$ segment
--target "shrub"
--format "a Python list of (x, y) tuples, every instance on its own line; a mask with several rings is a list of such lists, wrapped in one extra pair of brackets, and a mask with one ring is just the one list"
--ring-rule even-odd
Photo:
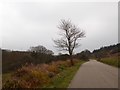
[(46, 75), (48, 74), (44, 72), (39, 70), (40, 69), (36, 69), (36, 67), (31, 65), (29, 66), (24, 66), (20, 69), (19, 69), (13, 74), (11, 79), (7, 81), (5, 85), (4, 84), (4, 88), (16, 88), (14, 87), (23, 88), (31, 88), (38, 87), (39, 85), (39, 87), (50, 82), (50, 79), (48, 75)]
[(59, 74), (59, 70), (56, 65), (51, 65), (46, 69), (50, 72), (52, 72), (57, 74), (58, 72)]
[[(34, 88), (43, 87), (45, 85), (49, 84), (52, 80), (52, 79), (55, 75), (59, 74), (59, 72), (65, 69), (65, 68), (70, 66), (71, 65), (69, 60), (65, 61), (59, 61), (53, 62), (49, 64), (41, 64), (35, 65), (31, 64), (27, 64), (23, 66), (12, 74), (10, 80), (7, 80), (3, 86), (3, 88)], [(74, 63), (76, 63), (79, 61), (75, 60), (74, 59)]]

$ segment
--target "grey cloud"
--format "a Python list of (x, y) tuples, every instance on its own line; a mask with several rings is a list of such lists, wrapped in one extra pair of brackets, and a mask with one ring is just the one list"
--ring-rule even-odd
[(76, 51), (76, 52), (80, 52), (81, 50), (88, 49), (92, 51), (93, 50), (102, 46), (107, 45), (114, 44), (118, 42), (118, 21), (117, 23), (118, 17), (117, 2), (103, 2), (99, 3), (91, 2), (85, 2), (79, 3), (81, 2), (77, 2), (49, 3), (32, 3), (28, 2), (24, 3), (20, 2), (18, 3), (3, 3), (2, 12), (2, 17), (1, 15), (2, 21), (2, 38), (3, 42), (2, 43), (2, 48), (14, 49), (17, 50), (26, 50), (31, 46), (39, 45), (43, 45), (57, 53), (59, 52), (53, 47), (54, 45), (52, 39), (59, 38), (57, 34), (59, 31), (57, 27), (59, 23), (60, 19), (71, 19), (73, 23), (77, 24), (80, 28), (86, 31), (86, 38), (85, 38), (80, 41), (81, 45)]

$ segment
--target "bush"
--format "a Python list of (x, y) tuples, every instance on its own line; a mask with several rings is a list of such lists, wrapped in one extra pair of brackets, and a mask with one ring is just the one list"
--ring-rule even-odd
[(57, 66), (52, 64), (53, 65), (51, 65), (46, 69), (50, 72), (52, 72), (57, 74), (58, 72), (59, 74), (59, 68), (58, 70)]
[[(49, 64), (40, 64), (36, 65), (32, 64), (27, 64), (23, 66), (12, 74), (10, 79), (6, 81), (4, 85), (3, 84), (3, 88), (39, 88), (50, 83), (53, 77), (60, 73), (60, 71), (64, 70), (65, 68), (70, 66), (71, 65), (69, 60), (65, 61), (59, 61), (53, 62)], [(74, 63), (76, 63), (79, 61), (75, 60), (74, 59)]]
[(14, 87), (21, 88), (34, 88), (39, 86), (39, 87), (43, 85), (44, 84), (46, 84), (50, 82), (50, 79), (46, 72), (41, 71), (34, 66), (32, 65), (28, 65), (30, 66), (24, 66), (20, 69), (19, 69), (12, 75), (12, 79), (9, 80), (5, 83), (4, 88), (16, 88)]

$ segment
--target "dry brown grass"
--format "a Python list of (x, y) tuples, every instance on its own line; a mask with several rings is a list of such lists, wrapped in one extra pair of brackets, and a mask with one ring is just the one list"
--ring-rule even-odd
[[(55, 61), (48, 64), (41, 64), (35, 65), (31, 64), (27, 64), (23, 66), (11, 75), (11, 78), (8, 80), (6, 82), (3, 86), (3, 88), (17, 88), (15, 87), (20, 88), (36, 88), (41, 87), (45, 85), (50, 83), (52, 78), (58, 74), (67, 67), (70, 67), (71, 65), (70, 61), (68, 60), (64, 61), (56, 61), (55, 63)], [(78, 63), (79, 62), (78, 60), (74, 60), (74, 63)]]

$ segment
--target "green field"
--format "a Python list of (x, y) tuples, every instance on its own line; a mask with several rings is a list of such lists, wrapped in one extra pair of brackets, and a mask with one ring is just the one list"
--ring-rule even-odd
[(112, 56), (114, 57), (103, 58), (99, 61), (102, 62), (116, 67), (120, 67), (120, 61), (118, 56)]

